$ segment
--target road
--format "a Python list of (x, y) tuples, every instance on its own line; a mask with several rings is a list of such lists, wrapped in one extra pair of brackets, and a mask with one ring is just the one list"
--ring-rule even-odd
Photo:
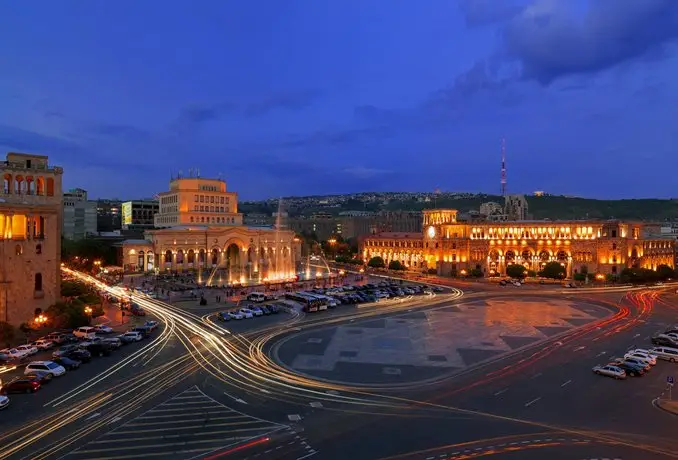
[[(592, 375), (590, 368), (634, 345), (647, 345), (647, 337), (665, 324), (676, 322), (675, 299), (656, 290), (635, 290), (625, 293), (618, 290), (565, 292), (617, 306), (617, 314), (450, 377), (418, 385), (368, 388), (320, 381), (292, 372), (274, 361), (270, 354), (274, 344), (291, 333), (455, 303), (463, 296), (458, 289), (433, 298), (420, 298), (382, 304), (375, 308), (338, 310), (328, 315), (290, 315), (256, 330), (237, 330), (245, 326), (213, 322), (207, 311), (198, 315), (147, 297), (134, 299), (166, 325), (161, 333), (116, 369), (106, 369), (79, 386), (44, 404), (46, 416), (24, 415), (22, 426), (2, 432), (0, 458), (136, 458), (144, 456), (167, 458), (366, 458), (469, 458), (493, 455), (505, 458), (603, 458), (646, 459), (678, 457), (673, 439), (677, 419), (652, 407), (651, 400), (662, 390), (666, 375), (675, 370), (662, 362), (646, 376), (621, 382)], [(465, 298), (504, 295), (495, 290), (468, 294)], [(563, 289), (543, 289), (540, 296), (564, 296)]]

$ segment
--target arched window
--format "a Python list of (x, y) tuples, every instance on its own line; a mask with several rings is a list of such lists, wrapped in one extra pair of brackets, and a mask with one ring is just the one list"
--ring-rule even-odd
[(42, 246), (41, 244), (37, 244), (36, 247), (36, 254), (41, 254), (42, 252)]
[(42, 279), (42, 274), (40, 273), (36, 273), (34, 277), (34, 291), (42, 291), (43, 286)]

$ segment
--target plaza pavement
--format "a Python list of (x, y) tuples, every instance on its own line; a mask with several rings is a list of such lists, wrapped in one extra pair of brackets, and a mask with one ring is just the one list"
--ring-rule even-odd
[(563, 299), (519, 297), (475, 301), (423, 311), (411, 312), (385, 318), (373, 319), (313, 330), (292, 336), (277, 345), (273, 353), (281, 363), (297, 372), (332, 381), (357, 384), (399, 384), (438, 378), (461, 371), (475, 364), (498, 357), (610, 315), (611, 311), (600, 306)]

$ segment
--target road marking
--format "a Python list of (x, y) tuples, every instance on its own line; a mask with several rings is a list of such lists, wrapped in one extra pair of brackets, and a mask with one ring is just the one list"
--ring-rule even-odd
[(296, 414), (291, 414), (293, 415), (288, 415), (288, 419), (291, 421), (299, 421), (303, 418), (300, 415)]
[(572, 380), (569, 380), (567, 381), (562, 384), (561, 383), (561, 387), (565, 387), (566, 386), (572, 382)]
[(265, 389), (260, 389), (261, 392), (265, 393), (270, 394), (270, 391), (269, 391)]
[(636, 338), (640, 336), (642, 334), (638, 333), (634, 335), (634, 338)]
[(299, 457), (295, 460), (302, 460), (310, 457), (319, 452), (317, 451), (311, 451), (310, 453), (301, 457)]
[(538, 373), (534, 375), (530, 378), (533, 379), (537, 378), (543, 375), (542, 373)]
[(524, 407), (529, 407), (540, 400), (541, 398), (542, 397), (538, 397), (531, 401), (527, 403), (526, 403)]
[[(240, 398), (235, 397), (225, 392), (222, 393), (235, 401), (239, 403), (246, 404), (248, 403)], [(203, 403), (204, 405), (204, 402)]]
[(649, 340), (650, 338), (650, 336), (647, 336), (643, 339), (645, 340)]
[(323, 406), (321, 402), (309, 402), (310, 406), (316, 408), (322, 408)]
[(494, 392), (494, 396), (498, 396), (506, 392), (507, 390), (508, 392), (508, 388), (506, 388), (504, 389), (499, 391), (495, 393)]
[(572, 351), (580, 351), (586, 348), (585, 346), (581, 346), (576, 348)]
[(100, 416), (102, 414), (98, 412), (97, 412), (95, 413), (94, 413), (85, 419), (85, 420), (89, 420)]
[(339, 392), (335, 390), (327, 390), (326, 393), (332, 395), (339, 395)]
[(596, 355), (596, 357), (599, 357), (606, 354), (606, 351), (603, 351)]
[(107, 423), (109, 424), (113, 424), (120, 420), (122, 420), (120, 419), (123, 418), (118, 416), (114, 418)]

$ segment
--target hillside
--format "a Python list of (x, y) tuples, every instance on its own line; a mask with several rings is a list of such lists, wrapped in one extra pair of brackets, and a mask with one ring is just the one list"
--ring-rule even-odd
[[(504, 202), (500, 196), (479, 194), (390, 194), (384, 193), (376, 197), (372, 194), (368, 197), (352, 195), (317, 198), (312, 197), (298, 198), (285, 198), (283, 205), (284, 211), (288, 212), (290, 216), (305, 215), (321, 212), (336, 215), (345, 211), (419, 210), (437, 208), (452, 208), (464, 212), (478, 210), (481, 204), (489, 201)], [(527, 196), (530, 215), (535, 219), (609, 219), (614, 218), (623, 219), (657, 221), (678, 220), (678, 200), (650, 199), (601, 200), (560, 196)], [(278, 203), (270, 201), (240, 203), (240, 211), (246, 213), (261, 213), (270, 215), (278, 209)]]

